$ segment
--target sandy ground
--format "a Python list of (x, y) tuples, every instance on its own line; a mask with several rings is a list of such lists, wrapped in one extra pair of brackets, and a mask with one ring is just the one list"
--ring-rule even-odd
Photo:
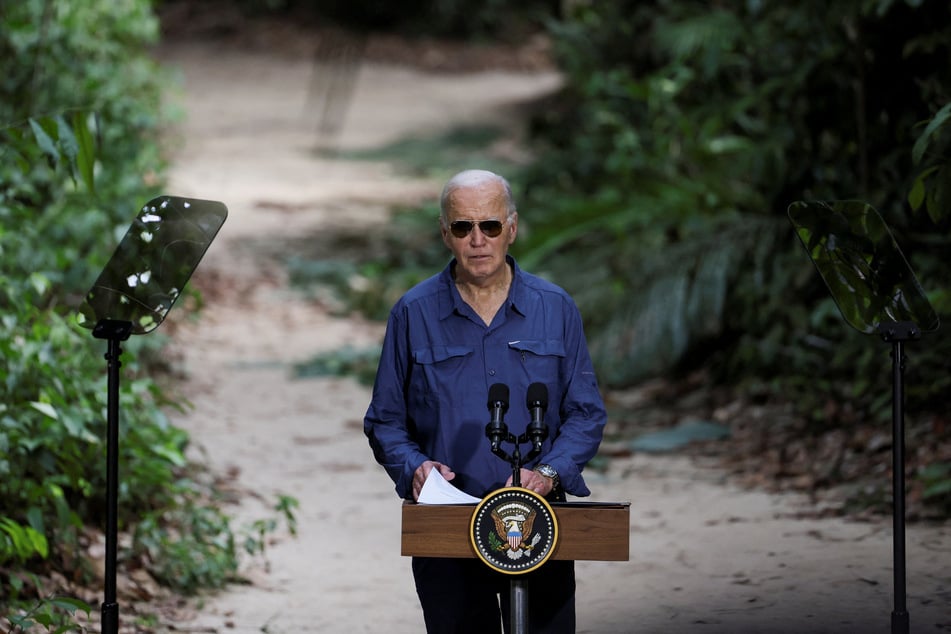
[[(186, 390), (194, 406), (187, 414), (173, 414), (173, 422), (191, 432), (199, 456), (219, 471), (236, 473), (239, 486), (251, 492), (235, 511), (241, 522), (268, 516), (267, 507), (279, 493), (299, 499), (297, 537), (281, 532), (268, 551), (267, 562), (250, 562), (247, 573), (252, 582), (195, 602), (180, 622), (168, 624), (176, 631), (252, 633), (423, 632), (408, 560), (399, 555), (400, 504), (385, 473), (373, 461), (361, 428), (371, 390), (348, 378), (293, 379), (290, 365), (346, 344), (361, 346), (381, 341), (381, 325), (333, 317), (288, 289), (283, 268), (270, 256), (284, 240), (315, 234), (332, 225), (381, 223), (389, 203), (412, 203), (436, 195), (442, 183), (405, 179), (384, 163), (351, 162), (318, 156), (311, 62), (190, 44), (164, 48), (160, 59), (183, 70), (185, 113), (171, 174), (170, 194), (225, 201), (231, 215), (196, 272), (196, 282), (215, 276), (224, 293), (213, 295), (197, 323), (176, 322), (168, 326), (191, 382)], [(794, 519), (807, 500), (739, 490), (729, 485), (721, 472), (681, 456), (638, 455), (613, 461), (607, 473), (588, 476), (595, 500), (631, 502), (630, 562), (578, 562), (578, 631), (596, 633), (888, 632), (893, 601), (891, 524)], [(373, 64), (360, 68), (347, 116), (335, 141), (342, 148), (367, 148), (456, 123), (497, 119), (508, 104), (554, 89), (556, 75), (495, 72), (460, 76), (425, 74), (404, 68)], [(951, 631), (951, 527), (915, 527), (908, 531), (908, 603), (913, 632)]]

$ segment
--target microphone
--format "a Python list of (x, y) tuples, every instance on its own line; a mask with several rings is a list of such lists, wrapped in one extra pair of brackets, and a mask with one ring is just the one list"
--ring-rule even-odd
[(487, 405), (490, 412), (490, 420), (486, 427), (485, 432), (490, 441), (493, 452), (497, 452), (501, 441), (507, 437), (508, 433), (507, 426), (504, 422), (504, 416), (508, 409), (509, 405), (509, 389), (505, 384), (497, 383), (490, 386)]
[(527, 428), (527, 434), (533, 445), (533, 449), (537, 452), (541, 452), (541, 446), (548, 435), (548, 427), (544, 422), (544, 418), (548, 403), (548, 391), (545, 384), (536, 382), (529, 385), (527, 392), (526, 403), (530, 413), (531, 419)]

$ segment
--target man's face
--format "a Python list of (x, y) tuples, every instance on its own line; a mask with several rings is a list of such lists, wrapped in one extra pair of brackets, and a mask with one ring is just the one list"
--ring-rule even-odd
[[(505, 275), (506, 255), (517, 234), (517, 214), (508, 220), (503, 187), (499, 183), (489, 182), (455, 190), (450, 197), (447, 212), (447, 225), (441, 229), (444, 242), (457, 260), (456, 275), (457, 281), (477, 283), (490, 283)], [(502, 231), (497, 237), (488, 237), (476, 223), (493, 219), (502, 223)], [(449, 229), (454, 221), (469, 221), (474, 223), (469, 233), (463, 237), (458, 237)]]

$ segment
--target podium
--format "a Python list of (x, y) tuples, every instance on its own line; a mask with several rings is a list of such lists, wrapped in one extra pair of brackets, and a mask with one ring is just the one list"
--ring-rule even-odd
[[(508, 408), (509, 390), (503, 383), (490, 385), (488, 400), (490, 420), (485, 429), (492, 453), (508, 462), (512, 468), (511, 484), (493, 491), (473, 504), (420, 504), (404, 500), (402, 511), (401, 555), (406, 556), (440, 558), (477, 558), (497, 573), (510, 575), (509, 631), (513, 634), (528, 634), (530, 625), (527, 583), (520, 575), (539, 569), (551, 559), (621, 561), (629, 560), (629, 503), (601, 502), (550, 502), (537, 492), (521, 486), (520, 474), (524, 465), (539, 455), (549, 432), (544, 418), (548, 403), (547, 385), (534, 382), (528, 386), (525, 402), (532, 418), (522, 435), (510, 433), (503, 419)], [(552, 477), (539, 466), (535, 469), (557, 484), (557, 472)], [(500, 447), (502, 442), (512, 443), (514, 448), (511, 454)], [(526, 443), (533, 445), (526, 456), (521, 453), (520, 445)], [(441, 473), (433, 468), (427, 475), (427, 484), (432, 473)]]
[[(559, 526), (560, 536), (550, 559), (572, 560), (629, 561), (630, 504), (610, 502), (551, 502), (551, 506)], [(443, 505), (429, 505), (403, 501), (402, 513), (401, 556), (460, 558), (477, 558), (470, 538), (470, 521), (475, 508), (475, 504)]]

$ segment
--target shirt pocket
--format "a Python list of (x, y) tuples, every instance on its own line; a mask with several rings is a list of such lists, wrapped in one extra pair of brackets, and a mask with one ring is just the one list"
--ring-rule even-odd
[(509, 342), (509, 348), (516, 352), (527, 377), (532, 381), (542, 381), (552, 385), (558, 384), (566, 355), (564, 341), (557, 339), (548, 339), (532, 340), (524, 339), (519, 341)]
[(412, 355), (418, 372), (414, 372), (411, 382), (411, 392), (426, 401), (430, 401), (433, 395), (451, 393), (446, 390), (453, 390), (466, 383), (467, 379), (466, 374), (470, 359), (473, 353), (473, 347), (454, 345), (441, 345), (414, 349)]
[(419, 348), (413, 350), (414, 361), (418, 364), (428, 365), (441, 363), (445, 361), (470, 355), (473, 351), (472, 347), (462, 346), (443, 346), (438, 346)]

